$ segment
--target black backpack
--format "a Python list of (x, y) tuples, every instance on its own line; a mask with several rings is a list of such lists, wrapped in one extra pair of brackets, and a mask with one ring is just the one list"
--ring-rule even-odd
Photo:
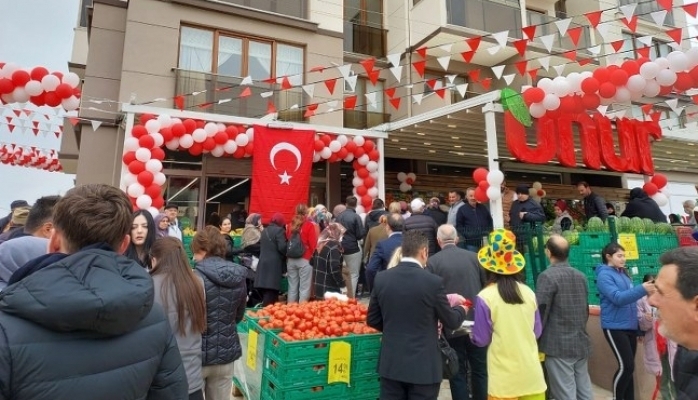
[(286, 256), (289, 258), (302, 258), (306, 251), (306, 249), (302, 242), (300, 234), (300, 228), (299, 230), (292, 232), (290, 238), (287, 243), (287, 247)]

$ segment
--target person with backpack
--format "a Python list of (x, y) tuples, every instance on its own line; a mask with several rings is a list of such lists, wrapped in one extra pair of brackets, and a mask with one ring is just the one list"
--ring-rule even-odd
[(288, 227), (286, 232), (287, 242), (286, 257), (287, 255), (287, 275), (289, 287), (287, 299), (288, 303), (300, 302), (304, 302), (309, 300), (311, 296), (311, 287), (313, 282), (312, 271), (310, 260), (314, 252), (317, 245), (318, 235), (315, 225), (308, 217), (308, 207), (304, 204), (298, 204), (296, 207), (296, 213)]

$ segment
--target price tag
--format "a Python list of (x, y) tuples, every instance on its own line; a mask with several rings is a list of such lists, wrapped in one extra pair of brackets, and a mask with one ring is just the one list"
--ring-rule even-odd
[(625, 254), (626, 260), (635, 260), (639, 259), (639, 253), (637, 244), (636, 235), (631, 233), (622, 233), (618, 235), (618, 242), (625, 250)]
[(258, 333), (250, 328), (248, 336), (247, 355), (246, 361), (247, 365), (251, 370), (256, 371), (256, 366)]
[(343, 382), (350, 385), (351, 355), (351, 344), (343, 341), (338, 341), (336, 342), (331, 342), (329, 351), (328, 368), (328, 384), (339, 382)]

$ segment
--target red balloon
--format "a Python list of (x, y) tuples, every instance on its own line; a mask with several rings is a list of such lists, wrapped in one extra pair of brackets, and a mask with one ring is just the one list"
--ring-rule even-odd
[(363, 196), (367, 194), (367, 189), (365, 186), (361, 185), (361, 186), (356, 187), (356, 191), (358, 196)]
[(484, 180), (486, 181), (488, 173), (488, 170), (482, 167), (475, 169), (473, 173), (473, 179), (477, 185), (478, 184)]
[(164, 150), (158, 147), (151, 149), (151, 159), (156, 159), (161, 161), (164, 160), (165, 156), (165, 154)]
[(407, 185), (411, 185), (415, 182), (414, 181), (412, 178), (406, 178), (405, 183), (409, 184)]
[(366, 153), (364, 147), (361, 147), (357, 146), (357, 147), (354, 152), (353, 151), (355, 157), (358, 158), (362, 156)]
[(358, 163), (358, 160), (354, 160), (352, 164), (352, 168), (356, 171), (358, 171), (358, 170), (363, 167)]
[(203, 143), (202, 144), (203, 149), (209, 151), (213, 150), (216, 146), (216, 141), (211, 137), (207, 137)]
[(526, 102), (530, 104), (534, 103), (538, 103), (542, 102), (545, 96), (545, 91), (538, 87), (533, 87), (528, 89), (523, 93), (523, 97)]
[(31, 76), (30, 75), (27, 71), (21, 70), (17, 70), (12, 73), (12, 77), (11, 77), (13, 84), (17, 87), (23, 87), (31, 80)]
[(647, 182), (643, 185), (643, 189), (646, 194), (651, 197), (659, 192), (659, 189), (656, 184), (655, 184), (651, 182)]
[(370, 176), (369, 176), (363, 179), (363, 185), (367, 188), (371, 188), (375, 186), (375, 179)]
[(628, 80), (629, 76), (627, 72), (625, 70), (621, 69), (617, 69), (612, 72), (610, 76), (610, 81), (617, 86), (621, 86), (626, 84)]
[(349, 151), (344, 147), (342, 147), (336, 154), (338, 158), (339, 159), (343, 159), (347, 157), (349, 153)]
[(81, 92), (79, 88), (73, 88), (73, 96), (74, 96), (79, 99), (80, 97), (81, 99)]
[(51, 91), (44, 93), (44, 98), (47, 106), (54, 107), (61, 105), (61, 99), (55, 92)]
[(35, 96), (31, 96), (30, 99), (31, 103), (32, 103), (38, 106), (41, 106), (46, 104), (45, 102), (45, 98), (44, 93), (39, 94), (41, 95)]
[(58, 96), (63, 99), (65, 99), (71, 97), (73, 93), (73, 88), (69, 85), (65, 83), (61, 83), (56, 87), (55, 91)]
[(363, 195), (362, 197), (361, 195), (362, 203), (364, 206), (364, 208), (370, 208), (372, 204), (373, 200), (371, 196), (367, 195)]
[(128, 164), (128, 169), (132, 174), (137, 175), (144, 171), (145, 171), (145, 165), (143, 162), (136, 160), (132, 161)]
[(172, 128), (163, 128), (159, 131), (162, 136), (165, 143), (171, 141), (174, 137), (174, 135), (172, 131)]
[(41, 81), (43, 77), (49, 74), (49, 72), (46, 68), (42, 67), (36, 67), (34, 68), (33, 68), (30, 74), (30, 76), (32, 80)]
[[(689, 74), (695, 83), (698, 84), (698, 66), (694, 67), (689, 71)], [(1, 90), (0, 92), (1, 94)]]
[(664, 96), (670, 94), (673, 90), (673, 86), (660, 86), (660, 91), (659, 95), (660, 95)]
[(605, 82), (600, 85), (599, 92), (600, 96), (606, 98), (612, 98), (615, 94), (617, 89), (615, 85), (613, 83), (609, 82)]
[(667, 177), (664, 174), (658, 173), (652, 177), (651, 182), (655, 184), (659, 190), (663, 188), (667, 185), (668, 181)]
[(164, 205), (164, 198), (160, 196), (159, 196), (155, 198), (152, 198), (152, 207), (154, 207), (158, 209), (162, 208)]
[(153, 174), (149, 171), (144, 171), (140, 173), (139, 173), (137, 177), (138, 183), (139, 183), (145, 187), (146, 187), (150, 186), (153, 182), (154, 178)]
[(638, 65), (638, 62), (633, 60), (627, 60), (621, 65), (621, 69), (625, 71), (629, 76), (637, 75), (639, 72), (640, 65)]
[(594, 77), (590, 77), (585, 79), (581, 82), (581, 88), (583, 92), (588, 94), (592, 94), (596, 93), (599, 89), (600, 84), (598, 80)]
[(233, 125), (230, 125), (226, 127), (226, 132), (230, 140), (235, 140), (235, 139), (239, 133), (239, 131), (237, 127)]
[(364, 167), (362, 167), (357, 170), (357, 174), (360, 178), (365, 179), (365, 178), (370, 176), (370, 172)]
[(577, 104), (576, 100), (574, 96), (565, 96), (560, 99), (561, 103), (559, 108), (562, 112), (571, 113), (575, 112), (577, 108)]
[(344, 147), (346, 148), (348, 152), (353, 153), (357, 149), (357, 145), (356, 144), (353, 140), (349, 140)]
[(253, 153), (254, 148), (254, 144), (252, 141), (245, 146), (245, 154), (248, 155), (252, 155)]
[(332, 140), (331, 136), (326, 134), (320, 136), (320, 139), (326, 146), (329, 145)]
[(122, 160), (125, 165), (129, 165), (131, 162), (136, 160), (135, 152), (134, 151), (130, 151), (123, 154)]
[(198, 129), (203, 129), (205, 126), (206, 122), (202, 120), (195, 120), (197, 130)]
[(367, 153), (368, 153), (374, 149), (375, 147), (375, 143), (371, 140), (367, 139), (364, 144), (363, 147)]
[(203, 150), (203, 146), (201, 143), (197, 143), (195, 142), (189, 149), (189, 153), (193, 156), (198, 156), (202, 154), (204, 149)]
[(596, 78), (599, 83), (607, 82), (610, 78), (610, 72), (607, 68), (601, 67), (597, 68), (593, 71), (593, 77)]
[(486, 179), (479, 182), (478, 187), (485, 191), (489, 188), (489, 184)]
[(182, 122), (185, 128), (185, 133), (189, 133), (189, 134), (193, 133), (196, 128), (197, 130), (197, 125), (195, 121), (191, 119), (187, 119)]
[(12, 80), (6, 78), (2, 78), (1, 80), (0, 78), (0, 94), (8, 94), (13, 92), (15, 88), (15, 86), (12, 81)]
[(220, 131), (215, 134), (213, 138), (216, 144), (222, 145), (226, 143), (229, 139), (229, 137), (226, 131)]
[(139, 138), (139, 143), (140, 147), (148, 149), (152, 149), (155, 145), (155, 142), (152, 136), (148, 135), (144, 135)]
[(326, 160), (330, 163), (332, 163), (340, 161), (340, 159), (338, 155), (338, 153), (332, 153), (330, 157)]
[(694, 81), (689, 73), (685, 72), (677, 72), (677, 79), (674, 86), (677, 91), (682, 92), (693, 88)]
[(587, 93), (582, 96), (581, 100), (584, 107), (589, 110), (597, 109), (599, 107), (600, 103), (600, 99), (598, 95), (594, 94)]
[(149, 135), (146, 129), (143, 125), (134, 125), (134, 126), (131, 133), (133, 137), (138, 138), (140, 139), (141, 137)]
[(162, 189), (159, 185), (153, 184), (151, 183), (150, 185), (146, 186), (145, 190), (145, 194), (149, 196), (154, 199), (160, 197), (161, 195), (161, 189)]
[(542, 189), (540, 189), (536, 192), (538, 197), (543, 197), (545, 193)]
[(488, 199), (486, 191), (482, 190), (482, 188), (478, 187), (475, 190), (475, 199), (479, 202), (483, 203), (488, 201), (490, 199)]
[(370, 161), (378, 161), (380, 157), (380, 154), (377, 149), (373, 149), (368, 153)]
[(63, 76), (64, 75), (60, 72), (57, 71), (52, 73), (51, 74), (57, 77), (61, 80), (62, 80)]
[(316, 139), (314, 143), (314, 149), (317, 153), (318, 152), (322, 151), (325, 147), (326, 146), (324, 142), (322, 140), (318, 139)]
[(150, 114), (141, 114), (139, 118), (139, 124), (146, 125), (144, 124), (148, 121), (156, 118), (154, 115)]
[(241, 158), (245, 155), (245, 151), (244, 147), (238, 147), (236, 151), (233, 153), (233, 157), (236, 158)]

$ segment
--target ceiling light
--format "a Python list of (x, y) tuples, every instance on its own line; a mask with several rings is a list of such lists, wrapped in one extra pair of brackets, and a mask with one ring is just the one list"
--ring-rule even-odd
[(670, 151), (666, 151), (666, 154), (672, 154), (672, 152)]
[(425, 133), (421, 132), (417, 132), (417, 135), (423, 136), (427, 135)]
[(456, 140), (460, 139), (459, 138), (458, 136), (452, 136), (451, 139)]
[[(428, 150), (430, 154), (431, 153), (436, 153), (436, 150)], [(434, 170), (436, 170), (435, 168)]]
[(448, 128), (457, 128), (457, 125), (451, 124), (450, 124), (446, 126), (448, 126)]
[(396, 138), (390, 140), (393, 142), (399, 142), (399, 139), (394, 139)]
[(428, 142), (424, 142), (425, 147), (426, 146), (430, 146), (432, 144)]
[(454, 145), (454, 148), (462, 148), (462, 146), (460, 145)]
[(405, 150), (403, 151), (409, 150), (407, 148), (403, 147), (401, 147), (400, 150)]

